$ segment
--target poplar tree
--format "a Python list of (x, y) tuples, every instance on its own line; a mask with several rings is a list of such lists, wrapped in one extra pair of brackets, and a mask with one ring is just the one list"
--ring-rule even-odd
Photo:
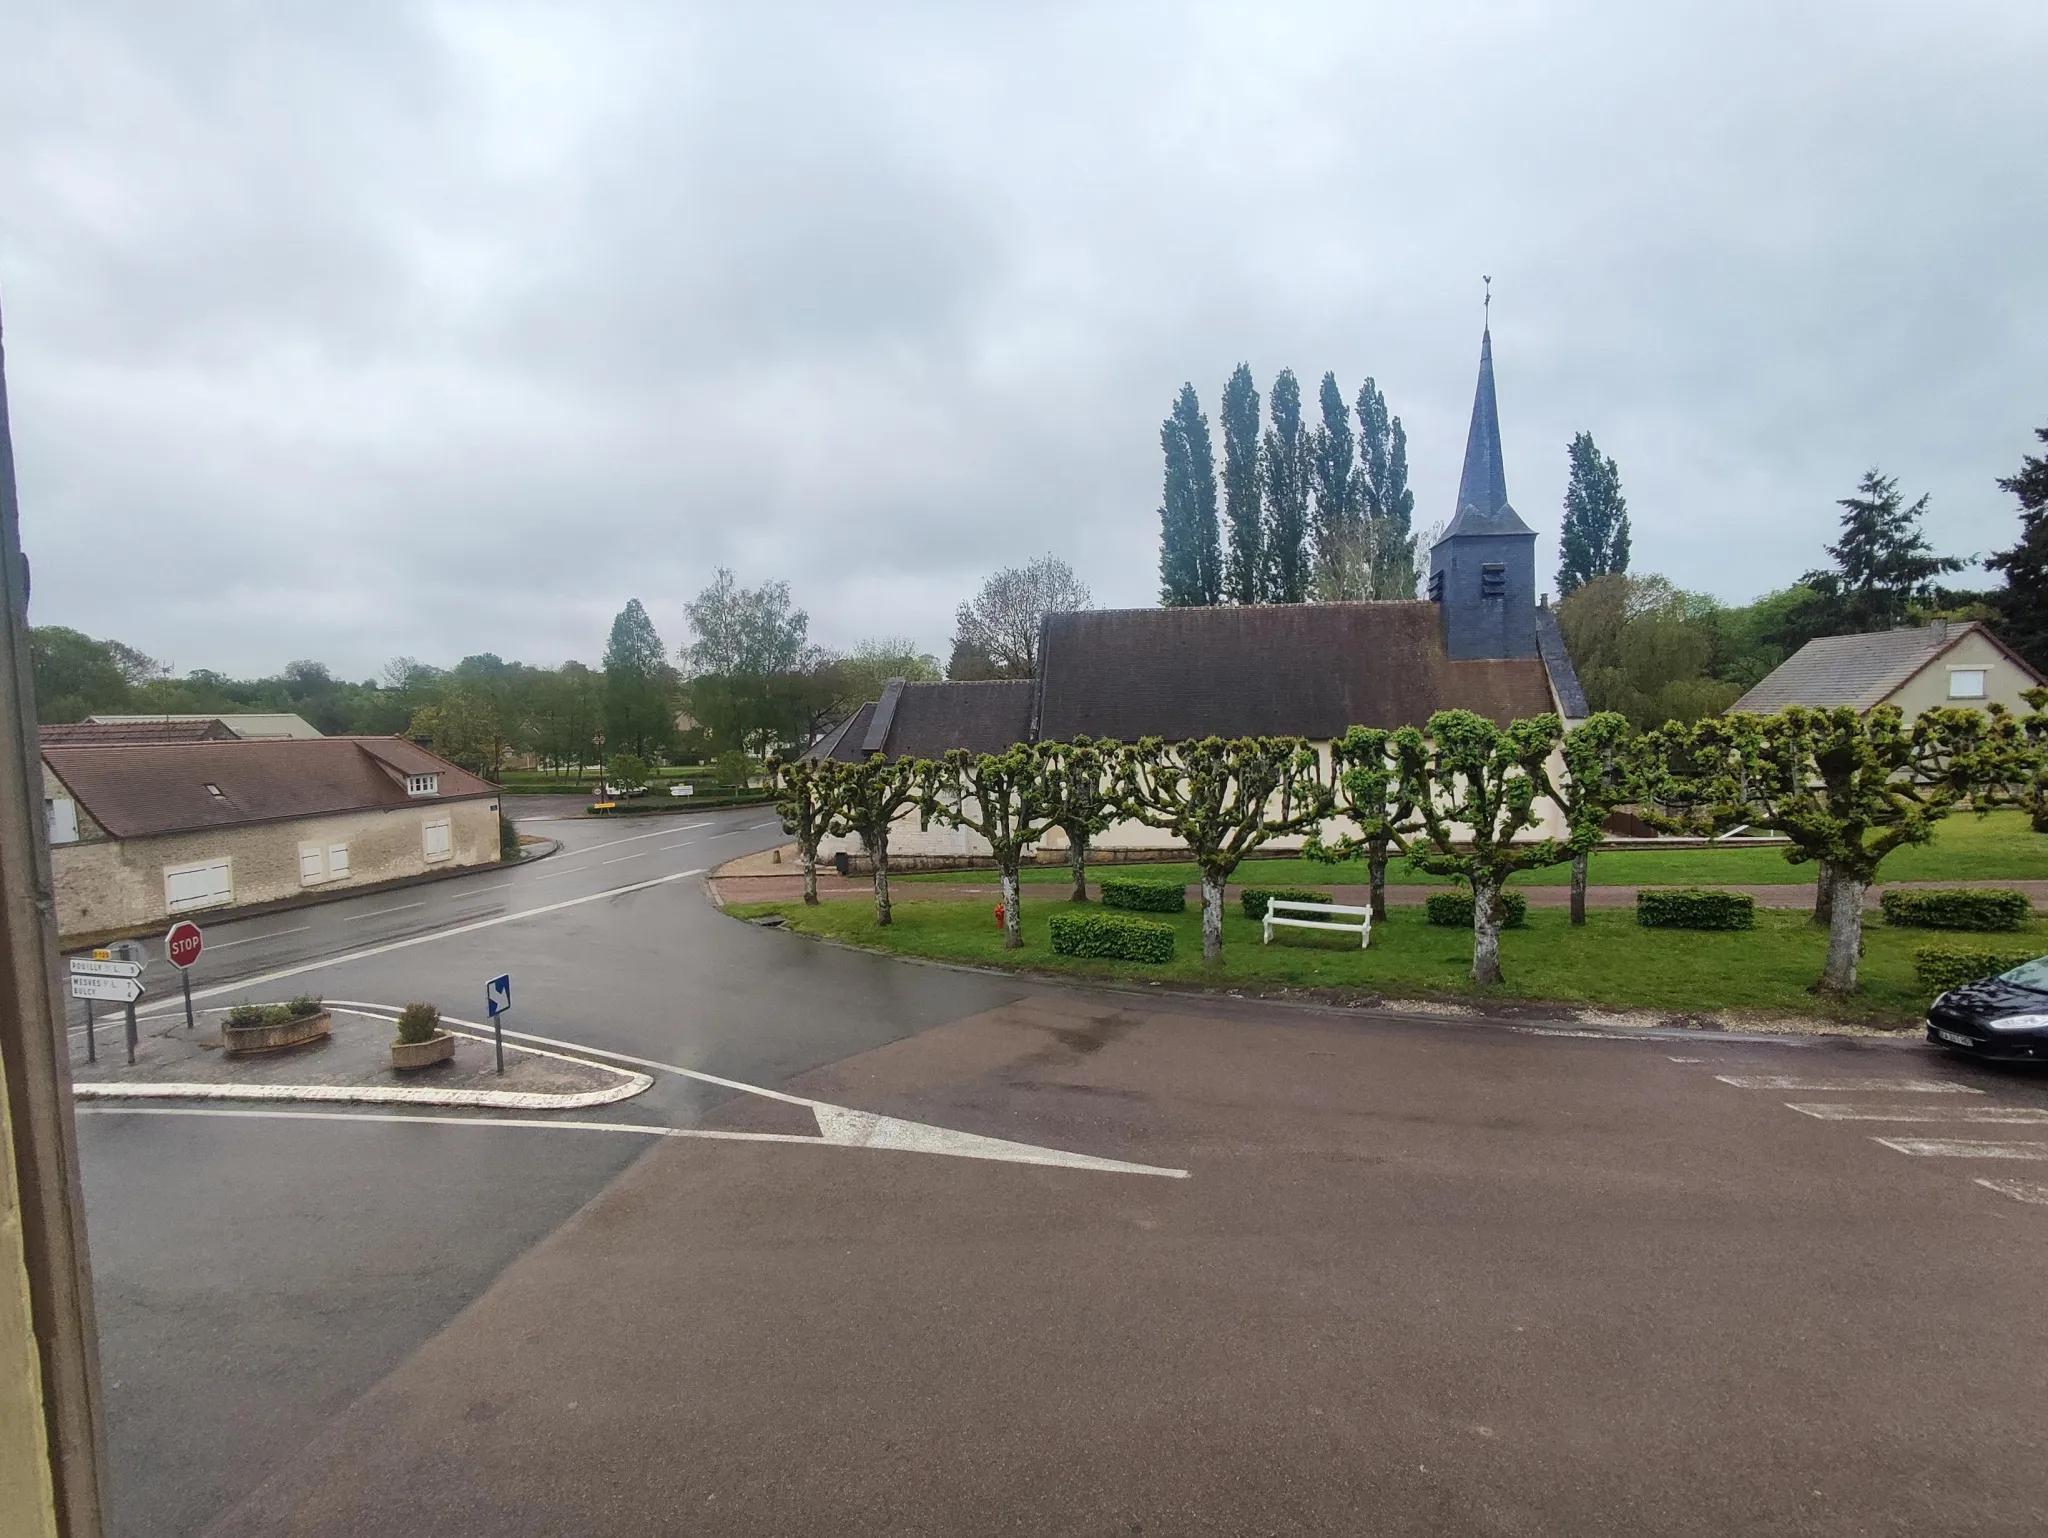
[(1369, 524), (1372, 565), (1370, 596), (1377, 599), (1413, 599), (1416, 589), (1416, 538), (1412, 526), (1414, 498), (1409, 486), (1405, 430), (1399, 417), (1389, 415), (1386, 400), (1370, 377), (1360, 387), (1355, 408), (1359, 423), (1360, 482), (1362, 511)]
[(640, 600), (631, 598), (613, 622), (603, 659), (605, 724), (608, 744), (614, 751), (629, 748), (643, 758), (666, 745), (673, 727), (671, 712), (672, 676), (667, 666), (665, 648)]
[(1161, 510), (1161, 603), (1167, 606), (1215, 605), (1222, 600), (1222, 571), (1215, 471), (1209, 425), (1192, 384), (1185, 383), (1168, 418), (1162, 423), (1161, 440), (1165, 463), (1163, 500)]
[(1370, 597), (1370, 558), (1366, 523), (1360, 507), (1360, 490), (1350, 413), (1333, 373), (1325, 372), (1319, 390), (1320, 426), (1310, 435), (1308, 456), (1313, 503), (1314, 569), (1312, 592), (1320, 601), (1345, 601)]
[(1302, 428), (1299, 384), (1291, 369), (1283, 369), (1276, 379), (1269, 400), (1270, 425), (1262, 440), (1262, 470), (1264, 501), (1264, 568), (1261, 594), (1267, 603), (1300, 603), (1309, 595), (1310, 571), (1307, 531), (1308, 473), (1305, 436)]
[(1233, 604), (1255, 604), (1262, 599), (1261, 576), (1264, 546), (1261, 503), (1260, 430), (1260, 397), (1247, 364), (1239, 363), (1223, 392), (1221, 416), (1224, 444), (1223, 496), (1228, 541), (1224, 557), (1224, 599)]
[(1615, 460), (1601, 455), (1589, 432), (1579, 432), (1569, 445), (1569, 473), (1560, 538), (1560, 565), (1557, 575), (1559, 597), (1567, 597), (1594, 577), (1627, 571), (1630, 549), (1630, 527)]

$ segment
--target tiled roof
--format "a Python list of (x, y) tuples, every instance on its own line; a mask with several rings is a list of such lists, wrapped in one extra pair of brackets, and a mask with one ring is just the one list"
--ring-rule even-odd
[(114, 838), (121, 839), (422, 804), (404, 788), (407, 774), (438, 774), (437, 801), (454, 801), (497, 794), (490, 784), (404, 739), (314, 737), (88, 746), (47, 746), (42, 758), (92, 818)]
[(141, 719), (132, 721), (96, 720), (41, 725), (38, 730), (40, 743), (45, 746), (105, 745), (128, 743), (163, 743), (229, 739), (236, 735), (215, 717)]
[(1794, 704), (1821, 708), (1849, 706), (1863, 712), (1874, 708), (1918, 671), (1978, 627), (1974, 622), (1815, 638), (1734, 703), (1733, 710), (1768, 714)]
[[(1033, 683), (1032, 679), (903, 684), (899, 691), (892, 685), (882, 701), (865, 705), (840, 729), (822, 739), (812, 750), (819, 756), (858, 762), (869, 751), (881, 751), (890, 757), (936, 757), (955, 747), (978, 753), (999, 753), (1017, 743), (1029, 740)], [(878, 713), (883, 716), (883, 738), (878, 748), (868, 748)]]
[(283, 712), (260, 712), (199, 715), (96, 714), (87, 718), (91, 723), (132, 724), (148, 722), (218, 721), (237, 737), (252, 739), (292, 738), (297, 739), (320, 738), (323, 734), (297, 714)]

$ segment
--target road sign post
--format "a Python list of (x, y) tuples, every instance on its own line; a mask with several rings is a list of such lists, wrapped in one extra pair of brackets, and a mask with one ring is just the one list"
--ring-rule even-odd
[(486, 983), (486, 1000), (488, 1015), (493, 1026), (496, 1055), (496, 1070), (501, 1076), (504, 1072), (503, 1033), (501, 1018), (511, 1008), (511, 987), (509, 974), (502, 974)]
[(85, 1000), (88, 1040), (88, 1062), (96, 1065), (96, 1024), (93, 1000), (89, 997)]
[(96, 1047), (92, 1038), (93, 1024), (89, 1001), (102, 999), (125, 1005), (125, 1032), (129, 1064), (134, 1064), (138, 1042), (138, 1033), (134, 1004), (144, 991), (140, 978), (146, 960), (140, 946), (125, 944), (95, 954), (93, 958), (77, 958), (69, 962), (71, 996), (88, 1001), (88, 1039), (89, 1061), (96, 1062)]
[(198, 926), (187, 919), (173, 925), (166, 937), (165, 948), (167, 958), (179, 969), (187, 1029), (191, 1030), (195, 1024), (191, 991), (190, 968), (198, 959), (203, 947), (203, 936)]

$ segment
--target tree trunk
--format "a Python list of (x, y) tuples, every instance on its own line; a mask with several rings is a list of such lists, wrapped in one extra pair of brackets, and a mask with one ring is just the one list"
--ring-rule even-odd
[(1819, 927), (1831, 927), (1834, 892), (1834, 874), (1831, 862), (1824, 859), (1817, 862), (1816, 894), (1812, 922)]
[(1223, 939), (1222, 934), (1225, 879), (1205, 872), (1202, 877), (1202, 902), (1203, 957), (1205, 962), (1212, 963), (1220, 961)]
[(1570, 923), (1574, 926), (1583, 926), (1586, 921), (1586, 897), (1588, 866), (1588, 854), (1581, 852), (1574, 855), (1571, 864), (1570, 909)]
[(800, 852), (803, 877), (803, 902), (808, 905), (817, 905), (819, 901), (817, 885), (817, 840), (800, 841)]
[(1085, 833), (1077, 835), (1070, 833), (1068, 857), (1072, 880), (1071, 902), (1086, 902), (1086, 857), (1088, 840)]
[(2040, 834), (2048, 834), (2048, 805), (2044, 805), (2032, 813), (2031, 830)]
[(880, 839), (869, 842), (869, 851), (873, 868), (873, 880), (875, 896), (877, 924), (881, 927), (888, 927), (892, 922), (892, 917), (888, 883), (888, 861), (886, 832)]
[(1022, 948), (1020, 907), (1021, 893), (1017, 857), (1012, 855), (1001, 863), (1001, 885), (1004, 915), (1004, 948), (1010, 950)]
[(1852, 994), (1857, 988), (1857, 970), (1861, 944), (1863, 904), (1867, 883), (1846, 872), (1835, 875), (1831, 888), (1831, 909), (1826, 962), (1820, 987), (1824, 992), (1840, 995)]
[(1500, 906), (1498, 887), (1489, 879), (1475, 877), (1473, 881), (1473, 908), (1474, 948), (1471, 979), (1479, 984), (1498, 984), (1504, 981), (1499, 958), (1499, 933), (1504, 915)]
[(1370, 889), (1369, 905), (1374, 919), (1384, 921), (1387, 917), (1386, 894), (1386, 873), (1388, 862), (1387, 854), (1382, 850), (1370, 852), (1368, 861)]

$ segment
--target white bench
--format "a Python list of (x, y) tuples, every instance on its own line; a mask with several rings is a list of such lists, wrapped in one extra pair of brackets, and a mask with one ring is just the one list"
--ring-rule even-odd
[[(1370, 947), (1371, 907), (1294, 900), (1268, 899), (1263, 923), (1263, 943), (1270, 944), (1275, 926), (1357, 932), (1361, 938), (1361, 949)], [(1277, 910), (1285, 909), (1303, 914), (1346, 915), (1352, 921), (1340, 922), (1316, 918), (1283, 916)]]

